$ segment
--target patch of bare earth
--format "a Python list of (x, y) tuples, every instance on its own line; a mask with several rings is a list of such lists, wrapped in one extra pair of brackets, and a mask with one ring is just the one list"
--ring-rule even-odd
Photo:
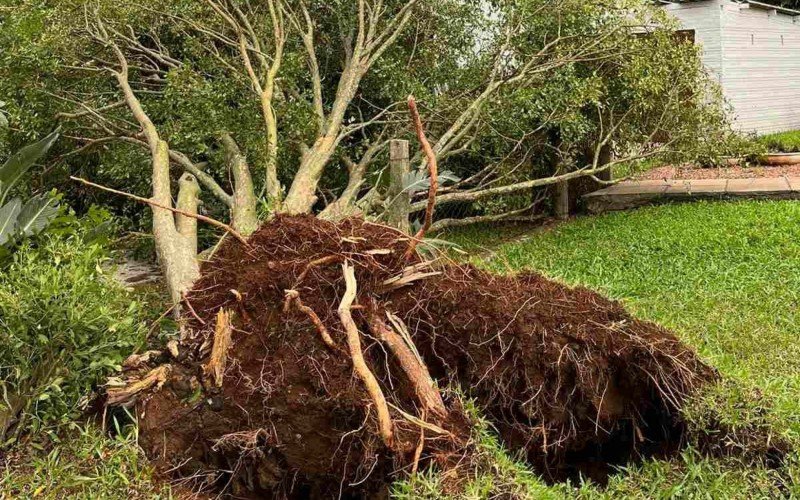
[(749, 167), (735, 166), (702, 168), (694, 166), (665, 166), (652, 169), (637, 176), (638, 180), (664, 180), (679, 179), (683, 180), (704, 179), (732, 179), (753, 178), (800, 177), (800, 164), (781, 166), (757, 166)]

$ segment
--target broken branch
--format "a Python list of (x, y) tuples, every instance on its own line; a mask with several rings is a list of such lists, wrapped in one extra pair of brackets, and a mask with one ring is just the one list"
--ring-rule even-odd
[(438, 168), (436, 155), (425, 135), (424, 130), (414, 97), (409, 95), (408, 101), (408, 105), (417, 136), (427, 160), (430, 180), (426, 210), (423, 224), (411, 240), (405, 255), (407, 260), (412, 257), (418, 244), (424, 237), (431, 225), (436, 199), (436, 193), (438, 186)]
[(204, 373), (213, 377), (214, 381), (216, 387), (222, 387), (224, 374), (227, 363), (227, 352), (230, 346), (232, 330), (230, 315), (225, 309), (220, 309), (217, 315), (216, 325), (215, 329), (211, 356), (208, 363), (203, 366)]
[(207, 223), (224, 230), (232, 235), (244, 245), (248, 247), (250, 246), (244, 237), (232, 227), (215, 219), (198, 214), (185, 211), (164, 205), (156, 202), (150, 199), (144, 198), (136, 195), (97, 184), (79, 177), (70, 176), (70, 179), (88, 186), (93, 187), (108, 192), (126, 197), (145, 204), (170, 211), (174, 213), (199, 220)]
[(143, 378), (130, 384), (123, 388), (109, 388), (107, 391), (107, 403), (109, 406), (122, 405), (133, 401), (138, 394), (153, 387), (160, 388), (166, 381), (171, 369), (170, 365), (162, 365), (152, 370)]

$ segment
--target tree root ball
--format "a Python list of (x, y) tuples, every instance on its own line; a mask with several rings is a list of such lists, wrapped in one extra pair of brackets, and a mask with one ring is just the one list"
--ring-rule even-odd
[[(620, 305), (584, 288), (570, 288), (531, 272), (504, 278), (464, 265), (404, 257), (410, 237), (390, 228), (355, 218), (332, 222), (306, 216), (278, 216), (249, 237), (249, 246), (228, 240), (202, 268), (202, 275), (183, 302), (182, 339), (171, 351), (169, 375), (160, 390), (140, 394), (136, 403), (142, 445), (149, 456), (175, 476), (243, 497), (356, 497), (385, 495), (390, 482), (420, 467), (454, 470), (450, 487), (458, 489), (458, 471), (471, 459), (471, 422), (461, 406), (459, 392), (474, 400), (511, 450), (523, 450), (534, 470), (553, 481), (581, 473), (600, 478), (614, 465), (679, 447), (683, 430), (680, 408), (688, 396), (717, 375), (672, 334), (653, 324), (633, 319)], [(347, 269), (352, 269), (356, 287), (346, 282)], [(352, 304), (342, 302), (347, 292), (355, 292)], [(362, 369), (356, 369), (358, 349), (362, 357)]]

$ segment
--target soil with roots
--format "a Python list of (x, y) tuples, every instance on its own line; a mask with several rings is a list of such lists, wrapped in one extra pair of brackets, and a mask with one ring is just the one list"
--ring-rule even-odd
[[(383, 497), (390, 483), (417, 468), (436, 467), (444, 473), (446, 487), (456, 491), (472, 460), (471, 422), (461, 405), (463, 395), (473, 399), (510, 450), (521, 450), (537, 472), (554, 481), (581, 473), (601, 479), (611, 466), (680, 447), (684, 428), (680, 409), (686, 398), (717, 375), (671, 333), (656, 325), (633, 318), (618, 304), (584, 288), (571, 288), (530, 272), (506, 278), (440, 259), (429, 262), (416, 255), (404, 258), (410, 237), (393, 229), (354, 218), (334, 223), (307, 216), (279, 216), (252, 234), (247, 247), (231, 238), (202, 269), (202, 276), (183, 302), (183, 336), (158, 374), (159, 391), (150, 387), (136, 396), (141, 442), (147, 454), (175, 477), (244, 497)], [(390, 419), (391, 439), (380, 414), (381, 402), (354, 367), (356, 356), (340, 307), (347, 288), (343, 266), (353, 269), (357, 291), (351, 310), (365, 364), (382, 392)], [(428, 388), (418, 385), (430, 374)]]

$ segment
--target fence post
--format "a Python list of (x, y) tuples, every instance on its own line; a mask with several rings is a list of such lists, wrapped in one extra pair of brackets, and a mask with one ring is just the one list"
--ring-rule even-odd
[(567, 219), (569, 216), (569, 181), (559, 181), (554, 186), (553, 204), (554, 214), (558, 219)]
[(389, 151), (390, 163), (388, 196), (389, 204), (387, 208), (387, 223), (407, 233), (410, 233), (409, 214), (411, 210), (411, 199), (409, 191), (403, 191), (403, 180), (404, 174), (410, 173), (409, 142), (406, 140), (391, 140), (389, 144)]

